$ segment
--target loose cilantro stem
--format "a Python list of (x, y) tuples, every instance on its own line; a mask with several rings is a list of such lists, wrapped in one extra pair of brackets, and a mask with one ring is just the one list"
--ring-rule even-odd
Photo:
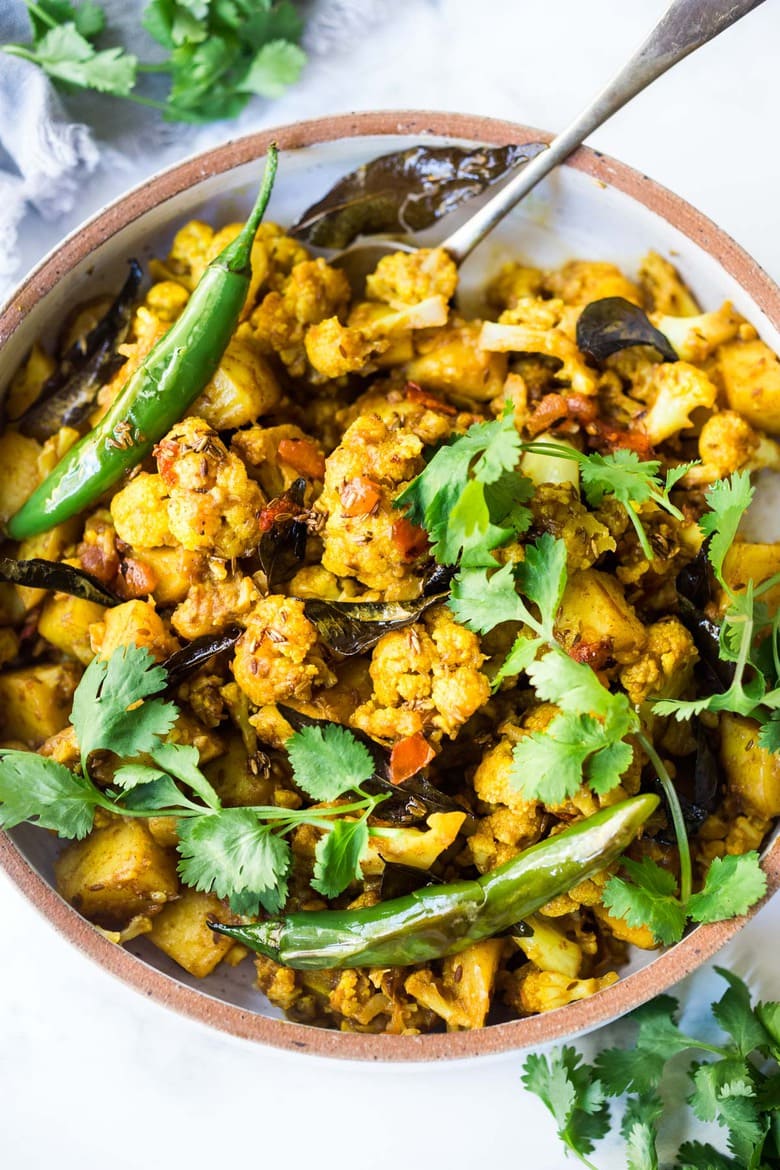
[(692, 867), (689, 843), (683, 815), (678, 796), (669, 773), (649, 739), (640, 731), (637, 737), (655, 768), (666, 798), (671, 814), (678, 847), (680, 867), (680, 898), (683, 904), (686, 904), (692, 893)]
[(52, 18), (47, 12), (36, 4), (32, 3), (27, 0), (27, 6), (29, 13), (34, 15), (44, 24), (53, 29), (57, 26), (57, 21)]

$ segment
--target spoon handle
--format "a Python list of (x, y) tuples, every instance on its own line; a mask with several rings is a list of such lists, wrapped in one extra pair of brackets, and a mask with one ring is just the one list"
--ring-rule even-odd
[(459, 265), (493, 228), (533, 187), (583, 143), (586, 138), (636, 95), (683, 58), (716, 36), (759, 5), (764, 0), (674, 0), (636, 52), (614, 78), (579, 116), (501, 190), (441, 244)]

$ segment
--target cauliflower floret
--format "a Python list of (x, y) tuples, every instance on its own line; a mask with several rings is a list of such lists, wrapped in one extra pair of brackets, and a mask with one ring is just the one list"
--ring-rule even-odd
[(210, 382), (188, 412), (202, 418), (217, 430), (233, 429), (244, 425), (271, 411), (278, 403), (281, 396), (281, 389), (276, 376), (251, 335), (239, 334), (232, 338), (222, 357), (218, 368)]
[(690, 633), (676, 617), (667, 617), (649, 626), (646, 631), (646, 643), (641, 656), (637, 661), (624, 667), (620, 673), (620, 680), (633, 704), (639, 704), (649, 697), (678, 698), (686, 691), (692, 680), (693, 668), (699, 656)]
[(443, 734), (453, 736), (468, 718), (486, 702), (490, 694), (490, 683), (480, 669), (484, 660), (477, 636), (458, 624), (445, 606), (438, 606), (425, 614), (421, 622), (383, 636), (374, 648), (370, 669), (374, 692), (370, 700), (356, 709), (352, 718), (353, 725), (380, 739), (395, 741), (419, 732), (430, 731), (434, 741)]
[(455, 401), (467, 404), (492, 400), (501, 392), (507, 373), (507, 359), (503, 354), (488, 352), (481, 339), (481, 323), (477, 321), (461, 322), (455, 319), (447, 327), (415, 340), (417, 356), (405, 368), (406, 377), (428, 390), (442, 393)]
[(160, 321), (171, 323), (179, 316), (187, 302), (189, 295), (187, 291), (180, 283), (169, 280), (154, 283), (148, 291), (143, 302)]
[(742, 416), (731, 410), (724, 410), (714, 414), (704, 423), (699, 438), (698, 445), (701, 464), (691, 468), (683, 481), (686, 486), (695, 486), (713, 483), (739, 469), (756, 470), (767, 467), (780, 471), (780, 444), (753, 429)]
[(236, 433), (231, 442), (231, 448), (243, 461), (251, 478), (257, 481), (270, 500), (286, 492), (301, 475), (310, 480), (321, 480), (324, 476), (325, 462), (318, 443), (295, 424), (282, 424), (270, 427), (254, 426)]
[(544, 290), (570, 305), (582, 306), (606, 297), (622, 297), (637, 305), (641, 304), (640, 290), (615, 265), (608, 262), (581, 260), (575, 260), (567, 263), (559, 269), (546, 274), (544, 280)]
[(233, 673), (238, 685), (254, 704), (260, 707), (292, 699), (309, 700), (314, 686), (330, 686), (336, 680), (323, 662), (315, 628), (305, 616), (303, 601), (272, 594), (259, 601), (245, 620), (245, 630), (236, 644)]
[(404, 988), (406, 992), (446, 1021), (448, 1031), (483, 1027), (488, 1013), (497, 973), (504, 947), (503, 939), (488, 939), (473, 944), (457, 954), (444, 959), (440, 980), (428, 969), (411, 973), (405, 981)]
[(540, 839), (544, 828), (544, 810), (538, 802), (526, 799), (511, 776), (513, 760), (512, 752), (513, 740), (506, 736), (486, 752), (476, 770), (472, 781), (476, 797), (494, 809), (486, 816), (481, 818), (473, 835), (469, 837), (467, 844), (475, 865), (482, 874), (505, 862)]
[(167, 506), (168, 524), (175, 540), (188, 550), (205, 550), (220, 558), (229, 559), (243, 556), (256, 547), (259, 539), (259, 516), (265, 502), (260, 488), (249, 479), (243, 462), (227, 449), (218, 436), (204, 420), (190, 416), (178, 423), (156, 447), (154, 452), (161, 478), (169, 493)]
[(351, 294), (348, 280), (342, 271), (329, 266), (321, 258), (295, 264), (281, 290), (269, 292), (252, 314), (250, 320), (257, 342), (264, 353), (277, 355), (293, 376), (302, 376), (306, 371), (306, 352), (304, 346), (304, 337), (309, 327), (332, 317), (339, 318), (345, 313)]
[(519, 986), (516, 1004), (524, 1014), (535, 1014), (563, 1007), (570, 1003), (587, 998), (614, 984), (619, 978), (617, 972), (611, 971), (598, 978), (574, 979), (560, 972), (531, 970), (522, 979)]
[(717, 352), (717, 365), (713, 374), (722, 384), (729, 407), (742, 415), (753, 425), (774, 434), (780, 434), (780, 358), (761, 340), (739, 341), (735, 340), (722, 345)]
[(451, 257), (441, 248), (420, 248), (411, 253), (397, 252), (382, 257), (375, 270), (366, 280), (366, 291), (369, 298), (376, 301), (382, 301), (396, 308), (418, 303), (434, 295), (441, 296), (446, 302), (451, 299), (457, 286), (457, 268)]
[(655, 312), (680, 317), (696, 316), (701, 310), (695, 299), (683, 282), (673, 265), (654, 251), (650, 251), (641, 262), (639, 270), (639, 283), (649, 305)]
[(705, 361), (719, 345), (735, 338), (745, 323), (744, 318), (734, 310), (730, 302), (725, 302), (719, 310), (692, 316), (679, 317), (656, 313), (651, 315), (652, 322), (668, 339), (682, 361), (697, 363)]
[(536, 298), (541, 290), (544, 278), (541, 270), (527, 266), (516, 260), (503, 265), (497, 274), (489, 282), (486, 291), (487, 304), (501, 312), (514, 307), (518, 301), (527, 298)]
[(131, 547), (152, 548), (175, 545), (175, 541), (168, 526), (168, 488), (159, 474), (141, 472), (112, 497), (110, 507), (111, 515), (118, 537)]
[(352, 322), (359, 319), (351, 316), (350, 325), (344, 326), (335, 316), (309, 328), (306, 333), (305, 346), (308, 359), (315, 370), (324, 378), (336, 378), (351, 372), (370, 372), (374, 367), (375, 359), (385, 354), (399, 342), (409, 344), (408, 335), (411, 330), (435, 328), (446, 324), (448, 313), (446, 303), (441, 296), (432, 296), (425, 301), (390, 312), (370, 315), (364, 311), (360, 317), (361, 327), (357, 328)]
[(364, 875), (383, 873), (385, 862), (389, 862), (428, 871), (441, 853), (455, 841), (466, 817), (466, 813), (452, 812), (447, 813), (433, 813), (427, 819), (428, 828), (424, 830), (415, 828), (395, 827), (389, 830), (386, 836), (381, 835), (381, 829), (370, 837), (367, 851), (360, 860)]
[(519, 324), (504, 324), (497, 322), (485, 322), (482, 327), (478, 342), (479, 347), (489, 352), (511, 352), (543, 355), (557, 359), (561, 362), (561, 368), (556, 371), (556, 378), (571, 385), (573, 392), (589, 396), (596, 394), (598, 384), (594, 371), (587, 366), (575, 343), (560, 329), (537, 328)]
[(644, 419), (643, 424), (651, 444), (656, 445), (680, 431), (693, 425), (689, 415), (699, 407), (711, 408), (715, 404), (717, 389), (704, 372), (685, 362), (679, 361), (656, 365), (653, 370), (652, 386), (655, 394), (651, 407)]
[(539, 970), (556, 972), (575, 980), (580, 974), (583, 958), (582, 948), (576, 940), (568, 937), (563, 931), (541, 916), (533, 915), (523, 921), (532, 933), (512, 936), (516, 945)]
[(188, 639), (221, 632), (247, 614), (258, 600), (258, 592), (251, 578), (238, 572), (222, 576), (218, 571), (225, 567), (218, 563), (214, 568), (214, 572), (205, 580), (192, 584), (185, 599), (174, 611), (171, 617), (171, 624), (178, 634)]
[(402, 486), (423, 470), (423, 449), (449, 436), (456, 419), (408, 399), (394, 402), (386, 398), (372, 397), (371, 408), (360, 414), (345, 432), (341, 443), (327, 459), (323, 492), (316, 503), (316, 510), (327, 515), (321, 535), (324, 543), (322, 565), (337, 577), (355, 577), (371, 590), (393, 591), (398, 600), (398, 589), (408, 586), (406, 596), (414, 596), (419, 584), (414, 576), (415, 563), (428, 546), (423, 533), (415, 529), (392, 504)]
[[(616, 550), (616, 542), (609, 528), (580, 502), (576, 487), (571, 482), (549, 483), (540, 483), (530, 502), (535, 528), (543, 530), (564, 541), (566, 546), (568, 568), (572, 572), (589, 568), (605, 553)], [(526, 473), (525, 460), (522, 471)]]

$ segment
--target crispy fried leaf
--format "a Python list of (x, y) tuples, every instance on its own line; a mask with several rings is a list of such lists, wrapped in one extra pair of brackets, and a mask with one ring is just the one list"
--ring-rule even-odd
[(0, 557), (0, 580), (27, 587), (62, 592), (104, 606), (114, 606), (120, 604), (121, 599), (91, 574), (68, 564), (37, 558), (18, 560), (8, 557)]
[(332, 650), (346, 656), (361, 654), (372, 647), (384, 634), (413, 624), (432, 606), (446, 600), (447, 593), (422, 597), (413, 601), (379, 602), (342, 602), (308, 598), (304, 602), (305, 615), (317, 630), (320, 640)]
[(587, 305), (578, 319), (576, 331), (576, 342), (580, 351), (600, 362), (622, 349), (638, 345), (649, 345), (656, 349), (666, 361), (678, 361), (678, 355), (667, 338), (654, 327), (642, 309), (623, 298), (615, 296), (600, 299)]
[(267, 579), (268, 589), (272, 591), (277, 585), (289, 580), (299, 569), (305, 556), (308, 531), (305, 520), (304, 495), (307, 481), (302, 477), (295, 480), (287, 492), (269, 502), (261, 515), (261, 524), (263, 529), (258, 548), (259, 561)]
[(101, 387), (111, 378), (127, 359), (116, 351), (127, 335), (143, 273), (137, 261), (131, 260), (129, 273), (121, 290), (106, 312), (86, 336), (77, 340), (63, 356), (55, 371), (42, 387), (38, 397), (19, 419), (19, 428), (22, 433), (43, 441), (65, 426), (77, 427), (89, 412)]
[(233, 647), (240, 636), (242, 630), (237, 626), (230, 626), (222, 633), (215, 635), (204, 635), (191, 641), (168, 657), (162, 665), (168, 677), (168, 688), (175, 689), (188, 675), (201, 667), (213, 656)]
[(358, 236), (380, 233), (411, 233), (423, 230), (506, 175), (508, 171), (528, 161), (545, 148), (544, 144), (535, 143), (519, 146), (466, 148), (418, 146), (381, 156), (345, 176), (320, 200), (306, 210), (291, 230), (291, 234), (320, 247), (343, 248)]

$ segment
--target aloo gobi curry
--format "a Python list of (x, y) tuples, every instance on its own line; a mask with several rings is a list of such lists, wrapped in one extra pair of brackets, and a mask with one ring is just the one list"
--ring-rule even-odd
[(0, 565), (0, 824), (32, 821), (65, 839), (55, 863), (58, 891), (118, 946), (142, 936), (197, 978), (236, 963), (291, 1020), (350, 1031), (408, 1033), (467, 1028), (563, 1007), (612, 985), (631, 949), (672, 945), (693, 925), (745, 913), (767, 889), (757, 855), (780, 811), (780, 545), (743, 540), (737, 530), (753, 495), (752, 472), (780, 466), (780, 366), (775, 355), (730, 304), (704, 313), (670, 262), (650, 252), (630, 274), (603, 260), (574, 259), (550, 271), (511, 257), (486, 284), (479, 318), (460, 313), (455, 263), (438, 248), (385, 256), (355, 298), (343, 273), (263, 216), (276, 161), (272, 151), (263, 191), (246, 225), (187, 222), (145, 276), (134, 262), (120, 294), (81, 305), (54, 338), (41, 338), (9, 386), (1, 445), (0, 513), (7, 533)]

